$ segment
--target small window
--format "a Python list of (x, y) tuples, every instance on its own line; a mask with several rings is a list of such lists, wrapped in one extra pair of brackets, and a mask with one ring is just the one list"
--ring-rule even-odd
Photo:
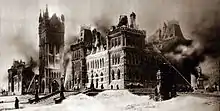
[(115, 64), (117, 64), (117, 55), (115, 53), (114, 60), (115, 58), (114, 63)]
[(111, 85), (111, 89), (113, 89), (113, 85)]
[(118, 90), (119, 88), (118, 84), (117, 86), (116, 86)]
[(112, 80), (115, 80), (114, 74), (114, 70), (112, 70)]
[(89, 81), (87, 73), (86, 76), (86, 83), (90, 82)]
[(99, 68), (100, 64), (99, 65), (99, 60), (97, 60), (97, 68)]
[(119, 36), (118, 41), (118, 45), (121, 45), (121, 38)]
[(114, 66), (114, 55), (112, 55), (112, 63)]
[(120, 62), (120, 53), (118, 56), (118, 65)]
[(103, 64), (102, 64), (104, 68), (104, 57), (103, 59), (102, 57), (102, 62)]
[(115, 46), (118, 46), (118, 39), (116, 37), (115, 42)]
[(100, 58), (100, 69), (102, 66), (102, 62)]
[(117, 75), (118, 79), (120, 79), (120, 70), (118, 68)]

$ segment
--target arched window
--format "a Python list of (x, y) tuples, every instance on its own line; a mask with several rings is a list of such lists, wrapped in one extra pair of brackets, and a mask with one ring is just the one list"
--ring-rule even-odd
[(118, 45), (121, 45), (121, 37), (118, 37)]
[(118, 59), (117, 57), (118, 61), (118, 65), (120, 62), (120, 54), (118, 54)]
[(114, 64), (117, 64), (117, 56), (118, 55), (114, 54)]
[(112, 81), (113, 80), (115, 79), (114, 74), (114, 70), (112, 70), (112, 75), (111, 73), (112, 77)]
[(98, 88), (98, 83), (99, 79), (98, 78), (98, 74), (96, 74), (96, 88)]
[(100, 68), (99, 60), (97, 60), (97, 68)]
[(119, 56), (120, 55), (116, 54), (116, 59), (115, 57), (116, 61), (116, 64), (118, 64), (118, 60)]
[(95, 60), (96, 62), (96, 68), (98, 68), (98, 64), (97, 60)]
[(116, 85), (116, 88), (119, 89), (119, 87), (120, 86)]
[(112, 55), (112, 63), (114, 66), (114, 55)]
[(101, 81), (103, 81), (103, 76), (102, 78), (103, 74), (102, 71), (100, 75), (101, 77)]
[(89, 81), (87, 73), (86, 76), (86, 83), (90, 82)]
[(102, 66), (102, 62), (100, 58), (100, 69)]
[(112, 39), (112, 47), (116, 46), (115, 45), (115, 41), (116, 40)]
[(115, 38), (115, 46), (118, 46), (118, 40), (119, 39)]
[(102, 64), (104, 68), (104, 57), (103, 59), (102, 57), (102, 62), (103, 64)]
[(117, 75), (118, 79), (120, 79), (120, 70), (118, 68)]

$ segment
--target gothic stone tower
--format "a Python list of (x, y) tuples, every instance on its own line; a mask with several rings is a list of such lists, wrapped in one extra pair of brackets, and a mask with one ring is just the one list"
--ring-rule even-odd
[(53, 16), (49, 18), (49, 14), (47, 6), (46, 5), (46, 10), (47, 11), (43, 12), (43, 17), (41, 13), (40, 12), (39, 21), (39, 58), (40, 64), (39, 68), (40, 78), (40, 92), (43, 93), (48, 93), (58, 90), (60, 85), (60, 81), (62, 73), (61, 71), (62, 67), (61, 61), (62, 57), (62, 52), (64, 49), (64, 17), (62, 14), (60, 19), (56, 14), (51, 15)]

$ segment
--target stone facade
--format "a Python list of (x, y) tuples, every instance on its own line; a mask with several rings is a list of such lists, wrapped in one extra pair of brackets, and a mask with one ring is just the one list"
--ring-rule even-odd
[(56, 13), (51, 16), (53, 17), (49, 17), (49, 13), (47, 7), (45, 12), (43, 12), (43, 16), (40, 12), (39, 21), (39, 58), (40, 64), (39, 64), (40, 84), (40, 92), (43, 93), (52, 92), (58, 90), (58, 89), (60, 85), (60, 80), (62, 75), (61, 71), (62, 69), (61, 64), (62, 60), (62, 53), (64, 49), (64, 17), (62, 14), (61, 17), (57, 17)]
[(22, 94), (33, 93), (34, 91), (34, 82), (32, 80), (35, 76), (33, 75), (35, 75), (33, 71), (32, 72), (32, 68), (31, 65), (25, 64), (25, 62), (21, 61), (14, 61), (12, 66), (9, 70), (8, 68), (8, 92), (11, 94), (21, 95)]
[[(123, 89), (133, 87), (135, 86), (142, 87), (145, 83), (148, 77), (148, 81), (149, 79), (148, 75), (152, 75), (147, 73), (146, 69), (146, 57), (148, 56), (145, 49), (145, 43), (146, 31), (137, 29), (135, 21), (136, 17), (135, 13), (130, 14), (130, 24), (128, 25), (127, 15), (120, 16), (119, 23), (117, 26), (113, 26), (111, 31), (109, 31), (106, 37), (101, 36), (100, 32), (96, 31), (96, 29), (92, 30), (86, 26), (81, 28), (80, 36), (78, 40), (75, 44), (71, 45), (73, 70), (74, 84), (74, 88), (90, 88), (92, 81), (95, 88), (102, 89)], [(154, 75), (154, 80), (156, 80), (156, 75)]]

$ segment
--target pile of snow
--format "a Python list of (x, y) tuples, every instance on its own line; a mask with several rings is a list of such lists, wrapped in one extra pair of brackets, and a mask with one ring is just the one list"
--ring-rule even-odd
[(32, 107), (24, 109), (22, 110), (27, 111), (79, 111), (218, 111), (219, 103), (214, 103), (210, 100), (204, 99), (206, 98), (202, 98), (191, 96), (182, 96), (171, 99), (166, 101), (160, 102), (156, 102), (152, 100), (149, 99), (149, 96), (139, 96), (131, 94), (129, 91), (124, 90), (118, 91), (120, 90), (108, 90), (110, 91), (106, 91), (99, 93), (96, 97), (92, 97), (82, 94), (71, 96), (66, 99), (60, 104), (47, 106), (37, 107)]

